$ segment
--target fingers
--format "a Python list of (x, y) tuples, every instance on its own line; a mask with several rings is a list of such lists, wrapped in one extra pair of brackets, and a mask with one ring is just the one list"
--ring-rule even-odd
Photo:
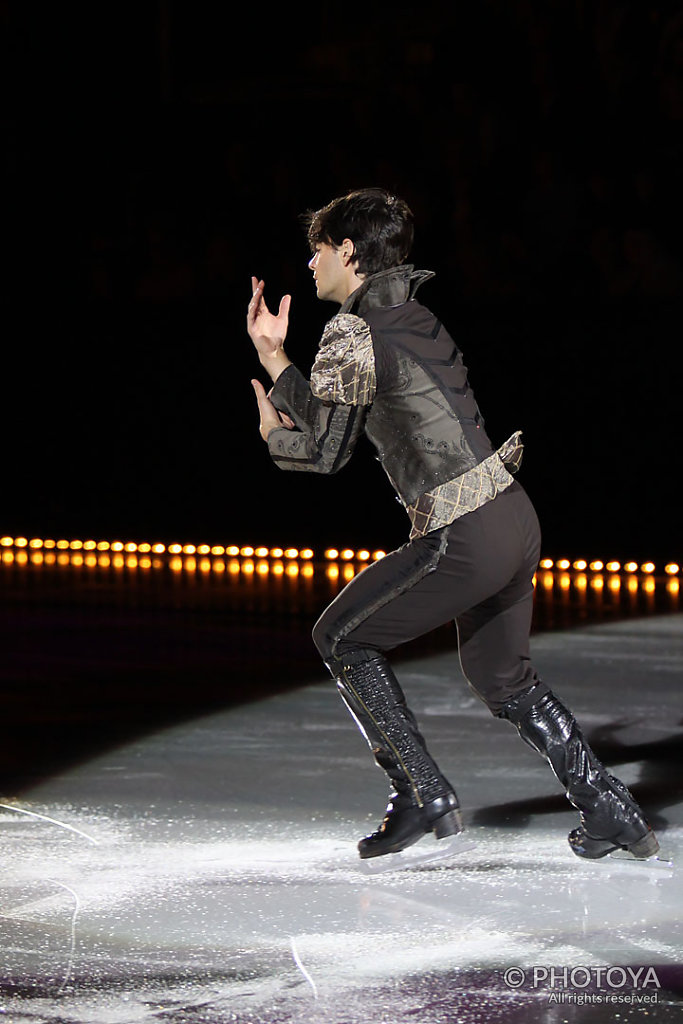
[(261, 417), (277, 417), (277, 412), (275, 408), (272, 404), (262, 384), (257, 379), (252, 379), (251, 383), (254, 389)]
[(252, 276), (251, 279), (252, 293), (252, 297), (248, 305), (247, 316), (248, 321), (254, 321), (260, 310), (261, 306), (267, 311), (263, 298), (264, 286), (264, 281)]
[[(252, 297), (248, 307), (249, 313), (254, 314), (261, 303), (267, 312), (267, 308), (263, 298), (265, 285), (264, 281), (252, 276), (251, 279)], [(291, 295), (287, 294), (282, 297), (279, 307), (278, 316), (287, 320), (291, 304)]]
[(295, 422), (285, 413), (279, 412), (272, 404), (262, 384), (256, 378), (251, 381), (257, 399), (260, 418), (260, 432), (262, 437), (266, 439), (271, 430), (281, 427), (285, 427), (290, 430), (295, 428)]
[[(251, 381), (256, 397), (260, 422), (260, 431), (263, 438), (267, 437), (268, 427), (272, 428), (273, 424), (270, 423), (274, 413), (274, 409), (267, 396), (263, 386), (256, 378)], [(266, 431), (264, 435), (264, 427)]]
[(267, 441), (270, 432), (281, 425), (278, 414), (268, 398), (264, 388), (258, 380), (252, 378), (252, 384), (257, 398), (260, 421), (259, 432), (264, 441)]

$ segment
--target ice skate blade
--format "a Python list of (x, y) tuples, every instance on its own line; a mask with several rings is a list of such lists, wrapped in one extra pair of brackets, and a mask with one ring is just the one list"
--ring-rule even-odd
[(660, 854), (655, 854), (647, 858), (635, 858), (626, 850), (619, 849), (610, 853), (604, 860), (607, 864), (612, 863), (618, 864), (619, 866), (627, 864), (635, 868), (639, 867), (649, 869), (672, 872), (674, 867), (673, 861)]
[(476, 848), (476, 843), (465, 833), (460, 833), (435, 842), (429, 834), (417, 844), (399, 852), (360, 860), (360, 871), (367, 875), (374, 875), (388, 872), (408, 870), (425, 866), (437, 866), (464, 852)]
[(599, 859), (592, 859), (580, 858), (583, 869), (594, 877), (603, 876), (618, 875), (622, 878), (626, 875), (651, 884), (658, 884), (676, 876), (675, 866), (673, 861), (667, 858), (665, 854), (654, 855), (648, 858), (636, 859), (625, 850), (617, 850)]

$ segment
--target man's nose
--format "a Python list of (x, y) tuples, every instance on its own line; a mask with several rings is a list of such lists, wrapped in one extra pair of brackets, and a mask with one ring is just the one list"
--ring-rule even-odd
[(308, 263), (308, 267), (313, 270), (317, 264), (318, 257), (319, 253), (315, 253), (312, 257), (310, 261)]

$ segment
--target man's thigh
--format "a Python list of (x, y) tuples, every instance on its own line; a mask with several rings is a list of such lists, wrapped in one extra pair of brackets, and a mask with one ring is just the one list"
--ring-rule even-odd
[(323, 657), (327, 662), (355, 649), (386, 651), (439, 627), (506, 588), (518, 574), (528, 575), (528, 587), (534, 567), (527, 568), (524, 550), (512, 511), (519, 501), (504, 502), (499, 499), (442, 529), (411, 542), (366, 569), (349, 584), (322, 615), (314, 630), (314, 639)]

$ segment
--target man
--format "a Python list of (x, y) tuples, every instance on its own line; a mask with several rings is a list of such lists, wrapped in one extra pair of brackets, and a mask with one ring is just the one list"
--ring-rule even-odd
[(620, 781), (610, 776), (586, 743), (573, 716), (538, 677), (528, 654), (533, 598), (532, 579), (539, 559), (540, 531), (532, 503), (512, 475), (522, 458), (519, 432), (495, 452), (489, 440), (458, 349), (440, 321), (414, 297), (419, 286), (433, 275), (405, 263), (412, 243), (413, 217), (405, 202), (379, 189), (364, 189), (339, 198), (307, 217), (313, 276), (319, 298), (340, 303), (340, 311), (326, 325), (308, 382), (284, 354), (291, 297), (283, 297), (277, 315), (271, 314), (264, 300), (264, 283), (253, 277), (246, 329), (273, 384), (270, 394), (254, 379), (261, 420), (260, 430), (275, 464), (283, 469), (333, 474), (346, 463), (360, 434), (366, 432), (413, 525), (408, 543), (356, 576), (328, 607), (314, 628), (313, 638), (345, 702), (391, 782), (389, 805), (378, 829), (358, 843), (361, 859), (396, 854), (432, 833), (437, 841), (457, 835), (463, 828), (456, 793), (433, 760), (384, 653), (454, 618), (457, 626), (461, 667), (470, 685), (494, 715), (514, 723), (524, 741), (546, 758), (582, 820), (568, 838), (576, 855), (594, 859), (621, 848), (642, 859), (655, 854), (659, 844), (636, 802)]

